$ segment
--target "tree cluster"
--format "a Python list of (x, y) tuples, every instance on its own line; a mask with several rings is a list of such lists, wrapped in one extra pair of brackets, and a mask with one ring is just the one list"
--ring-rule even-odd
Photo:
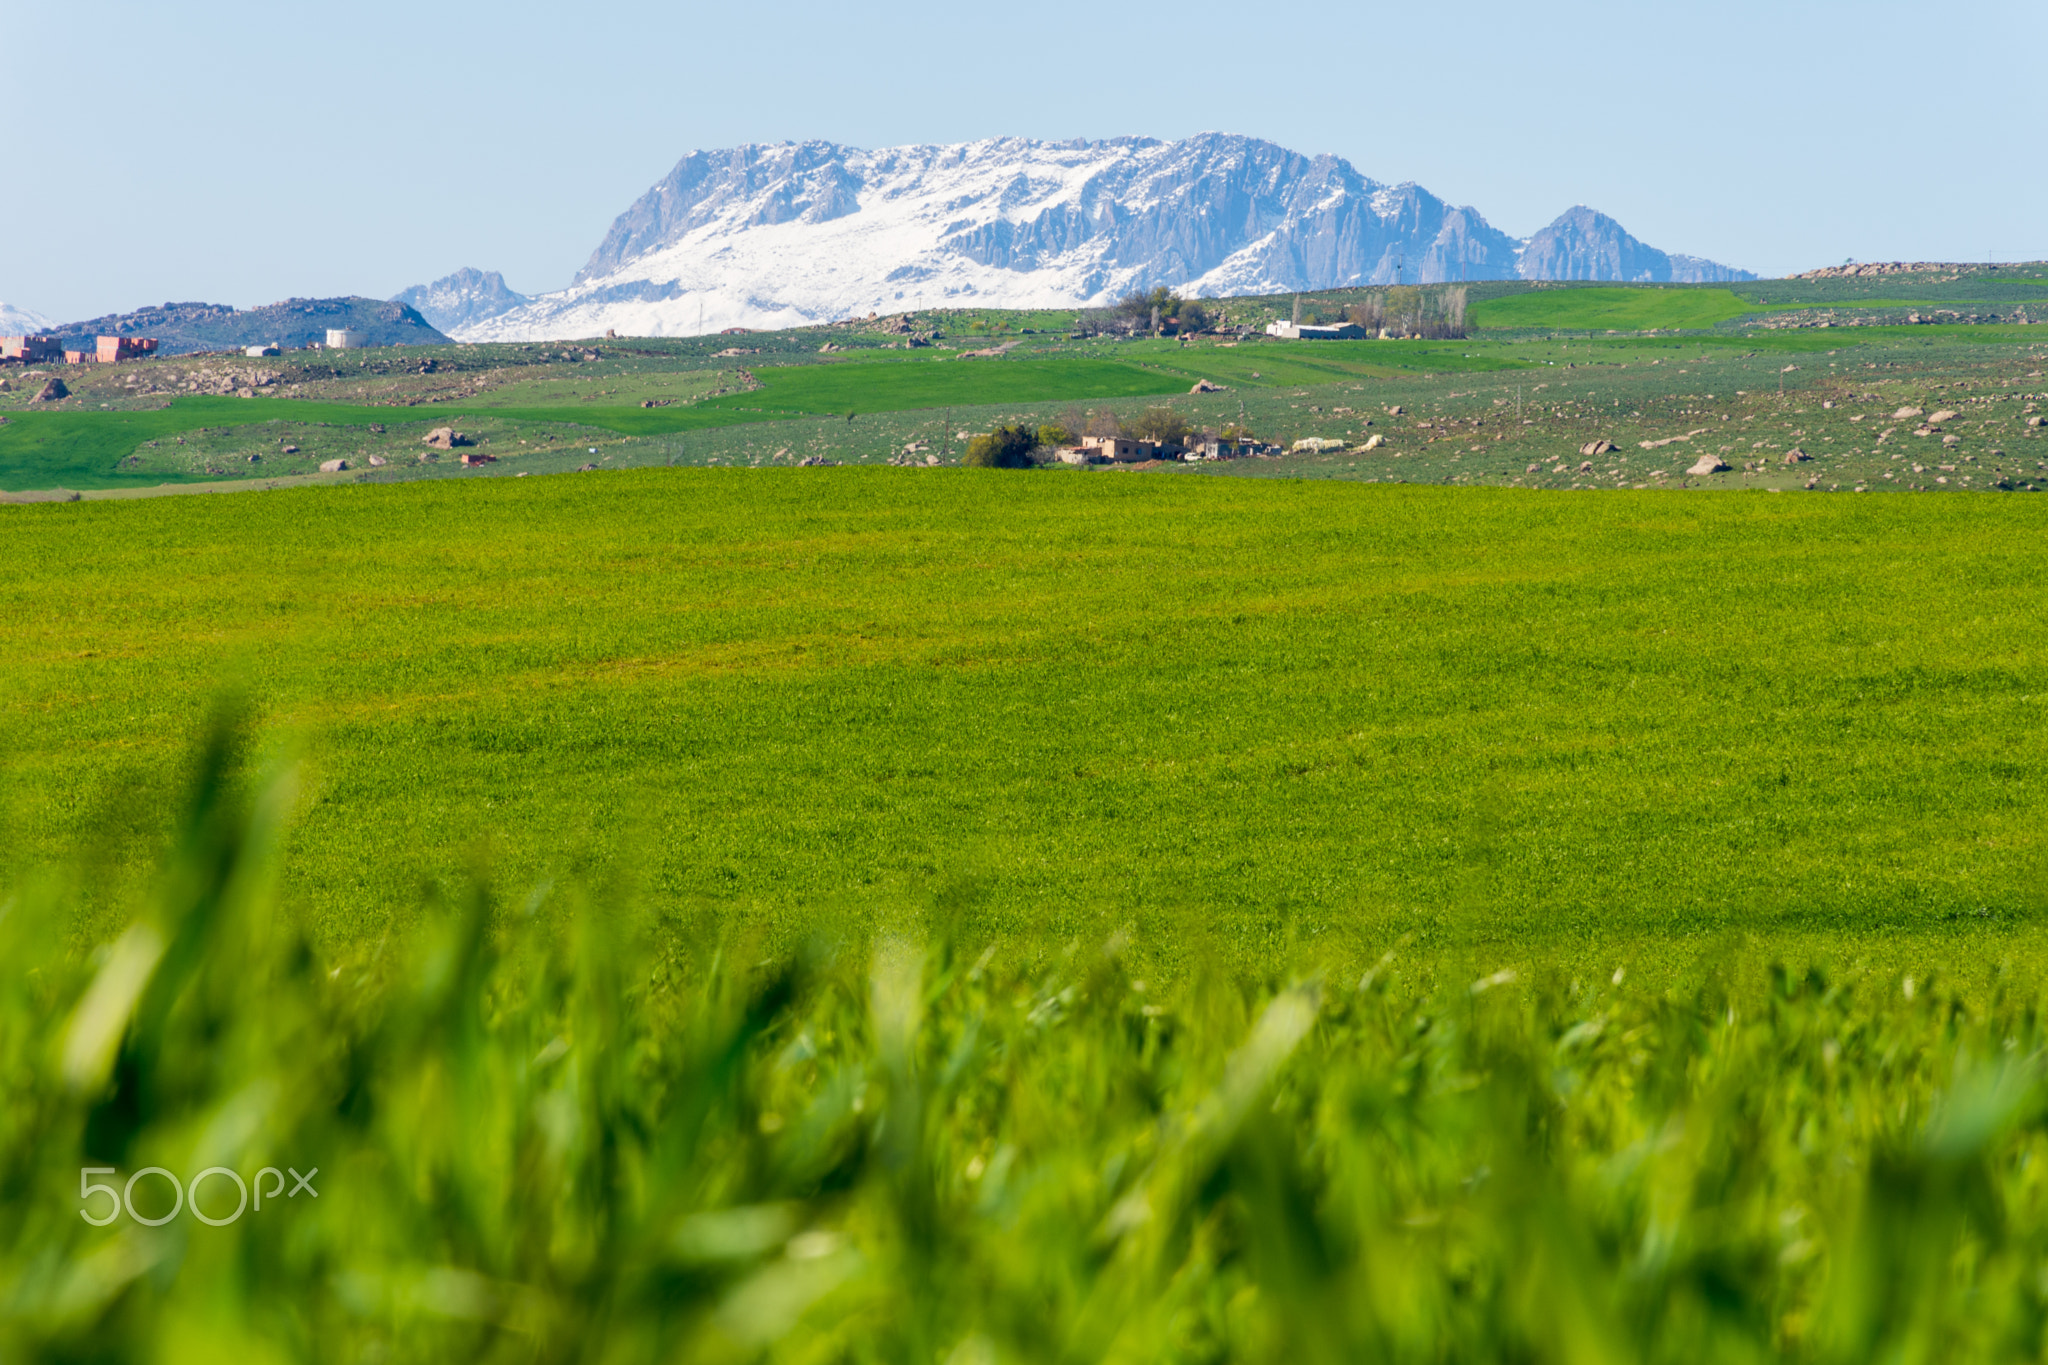
[(1152, 332), (1155, 326), (1163, 335), (1206, 330), (1213, 322), (1212, 306), (1202, 301), (1185, 299), (1161, 285), (1149, 291), (1133, 291), (1108, 308), (1084, 310), (1077, 319), (1077, 330), (1085, 334), (1135, 336)]
[(1029, 426), (1018, 424), (1001, 426), (990, 432), (972, 437), (962, 462), (967, 466), (989, 468), (1030, 468), (1033, 463), (1031, 452), (1040, 442), (1038, 432)]
[(1345, 308), (1345, 320), (1374, 334), (1435, 340), (1465, 339), (1468, 290), (1464, 286), (1438, 287), (1400, 286), (1371, 291), (1364, 300)]

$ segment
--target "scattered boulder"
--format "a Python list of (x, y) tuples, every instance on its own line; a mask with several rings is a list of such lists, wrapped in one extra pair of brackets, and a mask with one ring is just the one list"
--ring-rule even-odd
[(1961, 439), (1960, 436), (1951, 433), (1943, 436), (1942, 439), (1943, 446), (1953, 446), (1959, 444)]
[(1584, 473), (1593, 471), (1594, 467), (1591, 461), (1582, 461), (1578, 468), (1578, 472)]
[(1935, 425), (1953, 420), (1958, 415), (1955, 410), (1938, 410), (1926, 419), (1928, 425)]
[(1924, 410), (1920, 408), (1907, 406), (1897, 409), (1892, 415), (1892, 419), (1901, 421), (1924, 416)]
[(495, 456), (477, 451), (465, 451), (460, 458), (461, 463), (466, 466), (478, 466), (489, 463), (495, 462)]
[(421, 439), (426, 444), (440, 450), (450, 450), (471, 444), (470, 436), (446, 426), (434, 429)]
[(384, 467), (388, 462), (384, 456), (374, 454), (368, 457), (367, 463), (372, 467)]
[(2044, 424), (2044, 418), (2039, 415), (2028, 416), (2025, 420), (2025, 425), (2030, 428), (2041, 428)]
[(1727, 471), (1730, 467), (1717, 456), (1710, 454), (1701, 456), (1687, 471), (1687, 475), (1700, 476)]
[(1395, 405), (1388, 409), (1389, 416), (1400, 416), (1404, 415), (1405, 409), (1400, 405)]
[(387, 428), (382, 424), (372, 424), (368, 427), (368, 431), (374, 434), (385, 434)]
[(1201, 379), (1188, 391), (1192, 394), (1212, 393), (1222, 391), (1222, 386), (1217, 385), (1205, 379)]
[(43, 385), (32, 401), (39, 402), (55, 402), (69, 396), (70, 390), (60, 378), (50, 378)]
[(1790, 465), (1809, 461), (1811, 457), (1801, 449), (1795, 448), (1783, 456), (1783, 463)]
[(1382, 447), (1385, 443), (1385, 439), (1382, 435), (1374, 434), (1366, 439), (1360, 449), (1370, 451)]
[(349, 467), (348, 460), (336, 458), (322, 462), (319, 466), (319, 472), (326, 473), (332, 473), (345, 472)]
[(299, 453), (299, 446), (288, 444), (282, 447), (281, 453), (289, 455)]
[(1619, 447), (1610, 440), (1600, 439), (1585, 444), (1580, 449), (1579, 453), (1583, 456), (1597, 456), (1617, 451)]

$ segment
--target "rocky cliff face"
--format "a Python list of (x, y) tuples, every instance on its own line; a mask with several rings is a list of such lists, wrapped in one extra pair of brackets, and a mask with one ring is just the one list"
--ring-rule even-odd
[(412, 307), (436, 330), (453, 335), (471, 324), (497, 316), (530, 302), (529, 298), (508, 288), (500, 272), (485, 272), (466, 267), (427, 285), (415, 285), (394, 296), (391, 302)]
[(567, 290), (514, 304), (474, 284), (481, 272), (460, 272), (450, 290), (450, 329), (467, 340), (593, 336), (611, 327), (628, 334), (675, 335), (732, 326), (779, 326), (920, 306), (1053, 307), (1095, 303), (1159, 284), (1217, 296), (1359, 285), (1532, 277), (1682, 280), (1749, 278), (1743, 272), (1646, 247), (1604, 216), (1577, 208), (1525, 244), (1493, 227), (1471, 206), (1452, 206), (1418, 185), (1377, 183), (1338, 157), (1309, 157), (1258, 139), (1214, 133), (1169, 143), (1139, 138), (1054, 143), (1014, 139), (865, 151), (817, 141), (693, 152), (620, 216)]

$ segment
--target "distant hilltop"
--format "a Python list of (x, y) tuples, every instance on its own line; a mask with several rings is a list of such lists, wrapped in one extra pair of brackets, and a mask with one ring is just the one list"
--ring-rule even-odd
[(324, 341), (330, 329), (358, 332), (365, 346), (448, 344), (450, 338), (431, 326), (416, 310), (398, 303), (354, 296), (343, 298), (311, 299), (296, 298), (249, 310), (201, 302), (171, 303), (57, 326), (47, 330), (63, 337), (68, 347), (91, 347), (98, 336), (144, 336), (159, 339), (159, 355), (237, 349), (252, 345), (277, 344), (290, 349)]
[(601, 335), (690, 335), (738, 326), (769, 329), (914, 307), (1083, 307), (1163, 284), (1193, 295), (1228, 296), (1381, 284), (1520, 279), (1698, 282), (1754, 279), (1751, 272), (1643, 244), (1612, 218), (1580, 205), (1527, 239), (1494, 229), (1473, 207), (1450, 205), (1418, 185), (1375, 182), (1336, 156), (1309, 157), (1256, 138), (1210, 132), (1173, 143), (1145, 138), (1057, 142), (1009, 138), (869, 151), (816, 140), (693, 152), (622, 213), (567, 289), (529, 298), (511, 291), (497, 274), (469, 268), (396, 297), (461, 340), (522, 340)]
[(2039, 272), (2048, 262), (2016, 263), (1967, 263), (1899, 262), (1850, 263), (1816, 269), (1789, 277), (1795, 279), (1815, 279), (1877, 277), (1905, 274), (1938, 274), (1959, 275), (1980, 272), (1995, 272), (2001, 269), (2023, 271), (2030, 274)]

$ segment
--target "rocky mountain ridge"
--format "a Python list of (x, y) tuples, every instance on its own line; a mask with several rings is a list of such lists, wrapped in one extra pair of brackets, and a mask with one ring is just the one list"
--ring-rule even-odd
[(1453, 206), (1417, 184), (1390, 185), (1367, 178), (1341, 157), (1303, 155), (1260, 139), (1212, 132), (1172, 143), (1144, 138), (1057, 142), (1010, 138), (866, 150), (816, 140), (692, 152), (620, 216), (567, 288), (508, 306), (502, 280), (468, 270), (398, 297), (427, 303), (462, 338), (520, 340), (602, 334), (679, 335), (736, 326), (792, 326), (864, 312), (940, 306), (1061, 307), (1098, 303), (1155, 284), (1216, 296), (1378, 284), (1526, 278), (1696, 282), (1755, 278), (1748, 272), (1647, 246), (1606, 215), (1576, 207), (1526, 241), (1503, 233), (1470, 206)]

